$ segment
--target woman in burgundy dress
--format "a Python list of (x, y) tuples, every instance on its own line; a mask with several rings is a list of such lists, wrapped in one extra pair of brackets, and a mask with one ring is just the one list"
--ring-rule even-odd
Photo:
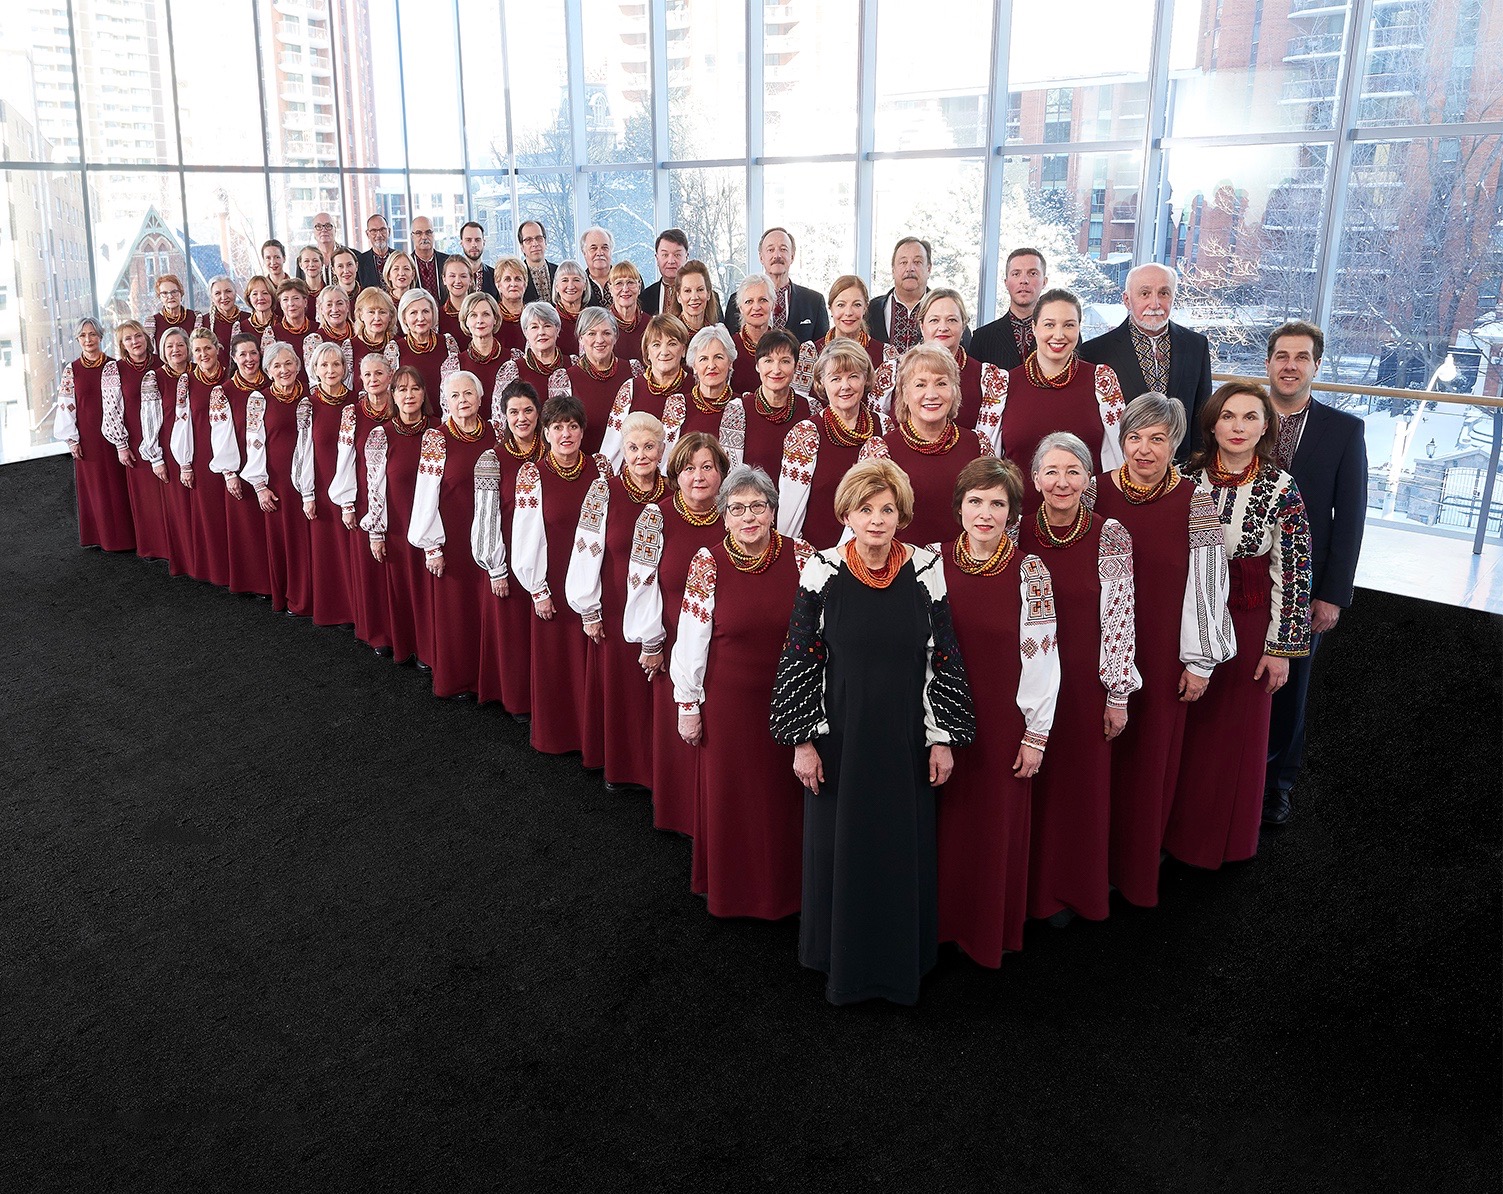
[(568, 392), (566, 369), (570, 363), (568, 357), (559, 350), (558, 339), (561, 323), (557, 310), (549, 302), (535, 301), (524, 307), (520, 325), (527, 341), (525, 350), (502, 365), (497, 374), (497, 385), (504, 388), (515, 380), (525, 381), (545, 400)]
[(243, 323), (243, 331), (262, 337), (263, 347), (274, 334), (271, 330), (277, 314), (275, 284), (266, 275), (253, 275), (245, 284), (244, 297), (248, 310)]
[(1128, 726), (1113, 747), (1108, 878), (1128, 902), (1143, 907), (1155, 906), (1164, 834), (1177, 784), (1187, 711), (1204, 693), (1216, 666), (1232, 658), (1237, 648), (1227, 604), (1229, 579), (1225, 546), (1209, 490), (1184, 478), (1171, 461), (1185, 433), (1184, 406), (1162, 394), (1148, 393), (1129, 403), (1120, 429), (1125, 465), (1096, 478), (1085, 499), (1099, 516), (1117, 519), (1132, 538), (1136, 593), (1136, 660), (1143, 686), (1130, 698)]
[(263, 351), (254, 336), (243, 332), (232, 339), (230, 356), (233, 372), (223, 386), (227, 418), (213, 426), (225, 439), (224, 479), (226, 490), (224, 510), (229, 589), (233, 592), (269, 597), (273, 589), (266, 542), (266, 518), (255, 498), (254, 488), (243, 484), (237, 473), (245, 455), (242, 446), (248, 443), (249, 406), (252, 395), (265, 395), (271, 383), (262, 370)]
[[(488, 662), (482, 672), (482, 683), (489, 685), (494, 677), (500, 691), (485, 689), (478, 695), (482, 701), (499, 699), (516, 720), (525, 722), (530, 718), (532, 694), (531, 645), (535, 619), (529, 594), (514, 584), (505, 598), (485, 606), (485, 644), (497, 644), (501, 657)], [(498, 395), (498, 410), (492, 425), (498, 440), (503, 531), (512, 536), (515, 518), (518, 473), (526, 464), (539, 465), (548, 447), (541, 432), (542, 404), (535, 389), (527, 382), (512, 381)]]
[(1056, 750), (1036, 780), (1029, 858), (1028, 915), (1062, 926), (1078, 915), (1096, 921), (1108, 915), (1108, 849), (1112, 742), (1126, 726), (1128, 697), (1142, 684), (1136, 666), (1132, 540), (1117, 521), (1092, 514), (1081, 502), (1094, 465), (1091, 450), (1071, 432), (1044, 435), (1033, 456), (1033, 481), (1043, 500), (1036, 513), (1022, 517), (1018, 550), (1039, 557), (1050, 574), (1057, 618), (1061, 676), (1052, 735), (1066, 749)]
[(193, 575), (194, 503), (189, 487), (192, 482), (193, 435), (188, 393), (188, 370), (191, 358), (188, 336), (180, 329), (169, 329), (158, 344), (160, 362), (154, 371), (162, 406), (162, 423), (159, 444), (167, 479), (163, 495), (169, 549), (168, 560), (170, 574), (174, 576)]
[(865, 282), (860, 276), (847, 274), (837, 278), (828, 291), (827, 300), (830, 319), (830, 332), (817, 340), (804, 343), (800, 349), (794, 383), (795, 389), (806, 399), (813, 395), (816, 376), (816, 362), (822, 352), (835, 340), (842, 338), (856, 341), (868, 355), (874, 372), (883, 364), (886, 345), (870, 336), (866, 328), (866, 314), (871, 299)]
[(186, 333), (193, 331), (196, 321), (195, 312), (183, 306), (184, 288), (182, 281), (176, 274), (166, 273), (157, 276), (155, 291), (159, 304), (159, 312), (148, 319), (147, 324), (153, 343), (159, 343), (162, 336), (170, 328), (179, 328)]
[(794, 425), (785, 438), (779, 481), (780, 497), (778, 528), (784, 535), (803, 539), (819, 550), (821, 544), (832, 547), (842, 538), (845, 527), (834, 516), (834, 493), (848, 470), (856, 464), (866, 441), (883, 434), (887, 426), (867, 401), (875, 373), (869, 355), (858, 343), (838, 337), (821, 352), (817, 366), (816, 395), (822, 406), (819, 415)]
[[(1081, 304), (1071, 292), (1054, 288), (1041, 295), (1032, 313), (1037, 349), (1024, 360), (1023, 368), (1010, 371), (998, 412), (1001, 447), (1008, 457), (1019, 462), (1032, 461), (1038, 442), (1053, 431), (1069, 431), (1091, 448), (1094, 465), (1092, 473), (1119, 468), (1123, 462), (1117, 432), (1125, 405), (1116, 374), (1107, 366), (1081, 362), (1075, 353), (1080, 339)], [(1032, 515), (1038, 504), (1032, 491), (1025, 500), (1024, 516)]]
[(999, 967), (1003, 952), (1021, 950), (1026, 912), (1033, 789), (1052, 727), (1060, 680), (1060, 661), (1050, 574), (1038, 556), (1019, 551), (1008, 532), (1022, 507), (1024, 476), (1013, 462), (988, 456), (967, 463), (955, 482), (953, 503), (963, 532), (953, 540), (930, 548), (943, 558), (956, 638), (969, 675), (978, 731), (974, 744), (956, 754), (955, 767), (937, 807), (939, 940), (954, 942), (981, 966)]
[(353, 348), (354, 328), (350, 318), (351, 310), (349, 298), (341, 287), (332, 284), (319, 292), (316, 301), (317, 328), (305, 338), (302, 352), (308, 377), (314, 379), (311, 360), (314, 350), (321, 344), (327, 342), (336, 344), (344, 354), (347, 371), (352, 371), (354, 366)]
[(509, 255), (498, 258), (493, 268), (499, 297), (500, 324), (496, 334), (506, 358), (527, 348), (522, 329), (521, 318), (526, 305), (525, 296), (529, 279), (527, 266), (520, 257)]
[(558, 345), (559, 351), (568, 359), (580, 352), (577, 323), (585, 304), (588, 288), (588, 279), (584, 270), (576, 261), (566, 260), (559, 263), (555, 272), (551, 301), (560, 318)]
[(305, 245), (296, 254), (296, 280), (300, 280), (312, 295), (325, 285), (325, 270), (322, 252), (314, 245)]
[[(950, 353), (957, 366), (960, 394), (960, 406), (954, 421), (963, 428), (973, 428), (989, 441), (994, 455), (1000, 453), (1000, 417), (1008, 382), (1008, 373), (995, 365), (981, 362), (969, 356), (961, 343), (968, 324), (968, 314), (963, 297), (954, 289), (936, 289), (928, 292), (916, 311), (924, 341), (937, 345)], [(884, 369), (896, 371), (896, 361), (885, 364)], [(879, 370), (878, 389), (883, 388)]]
[(348, 306), (351, 310), (361, 288), (359, 277), (360, 260), (358, 255), (352, 248), (340, 247), (330, 256), (331, 285), (337, 286), (344, 295)]
[(784, 443), (789, 431), (795, 424), (813, 418), (808, 402), (795, 391), (793, 384), (799, 347), (797, 338), (785, 329), (772, 328), (756, 341), (754, 362), (758, 383), (741, 397), (746, 423), (742, 456), (744, 463), (757, 465), (774, 475), (781, 465)]
[(722, 322), (723, 315), (719, 297), (713, 289), (712, 276), (708, 265), (703, 261), (692, 259), (685, 262), (671, 287), (673, 302), (664, 308), (677, 315), (692, 336), (702, 329)]
[(736, 300), (739, 325), (735, 335), (736, 358), (732, 371), (731, 385), (736, 393), (743, 394), (754, 391), (760, 383), (757, 367), (757, 347), (762, 337), (770, 330), (774, 303), (772, 284), (765, 274), (753, 273), (745, 276), (736, 289)]
[(314, 490), (309, 529), (313, 622), (322, 626), (353, 626), (355, 620), (350, 563), (349, 532), (344, 523), (342, 503), (335, 502), (329, 493), (338, 471), (341, 429), (346, 411), (355, 405), (355, 396), (348, 386), (344, 351), (338, 343), (326, 341), (312, 350), (307, 364), (315, 383), (310, 394)]
[(245, 314), (238, 308), (235, 282), (227, 275), (218, 275), (209, 282), (211, 307), (199, 319), (199, 325), (213, 332), (221, 347), (223, 358), (228, 363), (230, 339), (246, 329), (244, 324)]
[(931, 543), (945, 539), (953, 525), (953, 497), (956, 477), (967, 464), (981, 456), (994, 455), (991, 443), (984, 435), (956, 422), (963, 400), (956, 360), (946, 349), (934, 344), (920, 344), (906, 352), (897, 363), (893, 412), (896, 425), (882, 437), (872, 437), (861, 450), (860, 460), (888, 456), (907, 474), (914, 492), (914, 514), (908, 532), (917, 543)]
[[(644, 531), (662, 519), (662, 504), (670, 489), (660, 470), (664, 436), (663, 425), (653, 415), (638, 411), (626, 417), (622, 439), (625, 464), (609, 481), (594, 481), (580, 514), (566, 580), (566, 600), (580, 618), (592, 644), (586, 657), (587, 707), (582, 755), (586, 768), (603, 768), (607, 791), (650, 787), (652, 780), (652, 735), (647, 728), (653, 709), (653, 694), (641, 647), (626, 637), (625, 610), (634, 575), (639, 584), (646, 565), (633, 557), (639, 523)], [(637, 710), (636, 715), (622, 716), (622, 710)]]
[[(118, 358), (105, 364), (101, 384), (106, 428), (118, 423), (125, 433), (122, 441), (129, 456), (126, 477), (137, 554), (143, 558), (166, 560), (171, 556), (165, 506), (168, 475), (161, 445), (163, 405), (158, 387), (151, 347), (142, 323), (126, 319), (115, 328)], [(128, 457), (122, 452), (119, 457), (123, 462)]]
[(618, 335), (614, 316), (604, 307), (586, 307), (575, 322), (580, 351), (576, 362), (566, 370), (569, 391), (583, 403), (589, 423), (584, 450), (591, 455), (599, 452), (613, 405), (622, 387), (632, 381), (636, 372), (629, 361), (616, 355)]
[[(102, 388), (103, 372), (109, 359), (102, 351), (102, 325), (91, 316), (79, 321), (77, 335), (82, 354), (63, 369), (54, 422), (54, 437), (67, 444), (74, 461), (80, 543), (84, 546), (97, 546), (109, 551), (131, 551), (135, 545), (125, 461), (128, 449), (113, 442), (106, 434)], [(123, 446), (125, 437), (123, 424), (113, 433)]]
[(217, 340), (204, 329), (195, 329), (189, 337), (193, 365), (190, 371), (188, 393), (191, 434), (191, 465), (183, 469), (192, 476), (194, 545), (192, 551), (194, 578), (224, 587), (230, 582), (228, 511), (229, 492), (240, 493), (242, 489), (238, 474), (244, 460), (225, 392), (230, 373), (221, 362)]
[(479, 380), (481, 387), (481, 417), (488, 423), (494, 421), (496, 397), (500, 387), (496, 384), (499, 371), (509, 358), (496, 336), (500, 323), (500, 311), (495, 299), (483, 291), (475, 291), (465, 297), (460, 307), (460, 322), (466, 332), (467, 346), (459, 353), (459, 365), (462, 370), (473, 373)]
[(524, 463), (517, 472), (512, 565), (518, 583), (531, 598), (534, 617), (531, 626), (531, 744), (544, 753), (563, 754), (582, 750), (587, 712), (587, 640), (580, 617), (565, 603), (564, 594), (576, 528), (593, 481), (610, 477), (604, 457), (587, 458), (582, 452), (586, 415), (579, 399), (565, 395), (546, 400), (541, 419), (548, 448), (540, 464)]
[(645, 366), (646, 360), (642, 339), (648, 317), (643, 313), (639, 304), (643, 287), (641, 274), (630, 261), (619, 261), (612, 265), (608, 278), (611, 312), (617, 321), (618, 335), (617, 352), (619, 356)]
[(673, 315), (659, 314), (647, 319), (642, 341), (646, 365), (643, 373), (621, 387), (613, 404), (601, 446), (601, 453), (607, 457), (613, 470), (619, 470), (623, 462), (621, 429), (627, 416), (634, 411), (644, 411), (667, 425), (670, 421), (680, 425), (694, 378), (682, 367), (690, 336), (682, 322)]
[(442, 280), (444, 294), (439, 308), (438, 323), (440, 331), (452, 337), (462, 353), (468, 346), (470, 338), (464, 327), (462, 312), (463, 303), (471, 292), (472, 274), (466, 258), (460, 253), (446, 258)]
[(351, 367), (356, 378), (361, 376), (361, 363), (365, 356), (373, 354), (383, 357), (393, 373), (400, 364), (399, 349), (395, 339), (396, 308), (389, 295), (379, 288), (367, 287), (358, 295), (353, 308), (351, 347)]
[(650, 526), (639, 525), (639, 541), (633, 552), (656, 566), (630, 589), (624, 616), (626, 638), (643, 646), (643, 666), (653, 678), (653, 799), (655, 827), (694, 836), (697, 752), (679, 736), (672, 681), (666, 675), (666, 653), (673, 647), (691, 562), (701, 548), (711, 548), (725, 537), (715, 503), (731, 463), (717, 439), (705, 432), (691, 432), (680, 438), (670, 453), (667, 476), (674, 488), (671, 500), (662, 504), (661, 517)]
[(1311, 544), (1308, 517), (1295, 480), (1272, 462), (1279, 432), (1269, 396), (1261, 386), (1234, 381), (1218, 388), (1200, 410), (1201, 447), (1190, 459), (1187, 476), (1195, 483), (1207, 485), (1230, 563), (1230, 606), (1237, 650), (1187, 715), (1177, 789), (1163, 845), (1170, 857), (1208, 870), (1255, 856), (1259, 837), (1272, 697), (1287, 681), (1290, 660), (1310, 652)]
[(314, 293), (301, 279), (293, 278), (279, 286), (277, 296), (281, 316), (273, 323), (273, 335), (276, 341), (287, 345), (292, 349), (299, 365), (299, 379), (306, 386), (303, 357), (305, 340), (314, 329), (314, 322), (309, 313)]
[(691, 562), (670, 663), (679, 737), (697, 753), (692, 891), (706, 895), (711, 915), (781, 919), (800, 910), (804, 790), (792, 771), (793, 750), (772, 740), (768, 719), (774, 680), (802, 568), (812, 552), (806, 543), (782, 537), (774, 528), (778, 496), (775, 484), (763, 468), (743, 465), (730, 470), (716, 502), (727, 532), (719, 543), (699, 551)]
[(421, 373), (409, 366), (396, 369), (392, 382), (394, 417), (372, 427), (361, 449), (367, 478), (367, 509), (360, 526), (368, 535), (372, 557), (384, 570), (389, 635), (394, 662), (404, 663), (411, 659), (424, 669), (432, 655), (431, 578), (425, 566), (423, 553), (410, 545), (408, 537), (421, 458), (421, 441), (432, 424), (426, 415), (427, 397)]
[[(499, 658), (499, 645), (484, 643), (484, 607), (508, 596), (509, 588), (494, 432), (480, 416), (480, 379), (462, 370), (447, 378), (444, 406), (450, 411), (442, 426), (425, 431), (408, 543), (424, 552), (426, 568), (432, 577), (431, 634), (435, 652), (430, 662), (435, 696), (461, 699), (482, 692), (481, 670), (485, 661)], [(488, 688), (499, 689), (499, 678), (494, 678)]]
[(357, 400), (344, 406), (341, 415), (334, 477), (328, 488), (328, 499), (339, 509), (349, 562), (350, 592), (355, 636), (382, 655), (390, 656), (389, 605), (384, 567), (371, 556), (369, 535), (359, 524), (369, 511), (369, 482), (363, 463), (364, 447), (372, 431), (389, 423), (394, 413), (391, 391), (392, 369), (383, 356), (369, 353), (361, 362), (361, 391)]
[(301, 379), (298, 358), (289, 345), (278, 344), (265, 351), (262, 367), (271, 379), (266, 391), (252, 394), (247, 404), (246, 463), (240, 478), (253, 487), (265, 518), (267, 555), (273, 607), (292, 616), (308, 616), (312, 609), (312, 580), (309, 523), (314, 493), (311, 436), (312, 407)]
[(714, 324), (701, 329), (690, 341), (687, 358), (695, 377), (682, 419), (675, 423), (672, 411), (665, 411), (664, 423), (669, 453), (680, 436), (694, 432), (701, 432), (717, 438), (732, 464), (741, 464), (746, 422), (744, 405), (731, 386), (731, 376), (736, 354), (734, 339), (723, 324)]
[(397, 341), (400, 365), (416, 368), (422, 374), (431, 409), (428, 413), (441, 419), (444, 413), (441, 409), (443, 379), (458, 369), (458, 343), (437, 329), (437, 304), (425, 289), (416, 288), (406, 291), (398, 305), (398, 323), (403, 333)]

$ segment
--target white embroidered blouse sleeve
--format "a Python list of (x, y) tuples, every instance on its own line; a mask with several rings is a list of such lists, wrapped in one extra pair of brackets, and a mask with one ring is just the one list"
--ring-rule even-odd
[(180, 469), (192, 469), (195, 444), (189, 397), (189, 380), (186, 373), (178, 378), (174, 407), (174, 419), (170, 442), (173, 457)]
[(1202, 484), (1192, 495), (1189, 519), (1189, 569), (1182, 604), (1180, 630), (1180, 661), (1194, 674), (1208, 678), (1216, 666), (1233, 658), (1236, 652), (1236, 639), (1228, 605), (1229, 587), (1229, 568), (1223, 535), (1209, 488)]
[(602, 594), (601, 579), (610, 496), (608, 483), (602, 478), (597, 478), (591, 483), (581, 510), (565, 584), (565, 598), (570, 608), (580, 615), (586, 627), (601, 622)]
[(258, 392), (253, 392), (246, 401), (246, 441), (244, 461), (237, 441), (232, 411), (221, 387), (215, 385), (209, 400), (210, 431), (212, 452), (210, 470), (225, 475), (238, 472), (241, 478), (259, 491), (266, 486), (268, 477), (265, 436), (265, 397)]
[(76, 397), (73, 363), (63, 365), (54, 418), (54, 439), (70, 444), (75, 444), (80, 440), (76, 419)]
[(722, 413), (719, 440), (730, 461), (732, 467), (737, 467), (743, 463), (746, 422), (744, 405), (740, 397), (734, 397), (727, 404)]
[(388, 446), (386, 429), (378, 425), (371, 430), (364, 445), (364, 453), (367, 482), (367, 511), (360, 525), (368, 534), (372, 542), (385, 542), (387, 527), (387, 471), (386, 467)]
[(518, 580), (535, 601), (552, 597), (547, 578), (547, 534), (545, 526), (540, 472), (536, 462), (528, 461), (522, 465), (517, 474), (512, 532), (512, 567)]
[(657, 503), (647, 503), (640, 512), (634, 529), (632, 553), (628, 568), (628, 585), (623, 622), (623, 637), (627, 641), (641, 644), (644, 652), (651, 654), (662, 651), (666, 637), (658, 570), (663, 548), (663, 515)]
[(1098, 573), (1100, 584), (1100, 635), (1099, 676), (1106, 690), (1108, 706), (1125, 709), (1130, 695), (1141, 687), (1141, 677), (1135, 665), (1135, 594), (1131, 537), (1116, 519), (1106, 519), (1101, 534), (1098, 552)]
[(346, 512), (352, 512), (357, 495), (355, 432), (356, 416), (356, 403), (351, 403), (342, 410), (339, 433), (335, 471), (327, 492), (329, 500)]
[(295, 413), (297, 432), (291, 468), (291, 477), (294, 487), (305, 502), (313, 499), (315, 495), (315, 474), (312, 438), (312, 406), (309, 399), (305, 398), (298, 402)]
[(500, 464), (494, 449), (488, 449), (478, 457), (474, 470), (474, 509), (471, 528), (471, 550), (474, 561), (493, 580), (504, 579), (509, 575), (506, 546), (503, 530), (502, 507), (500, 488), (501, 476)]
[(145, 462), (154, 467), (162, 462), (163, 456), (160, 439), (164, 416), (161, 394), (154, 370), (147, 370), (142, 379), (140, 395), (140, 418), (142, 430), (142, 437), (137, 449), (140, 456)]
[(812, 479), (817, 466), (819, 443), (818, 430), (812, 421), (804, 420), (794, 426), (785, 437), (783, 454), (779, 477), (779, 503), (777, 529), (782, 534), (795, 537), (801, 537), (807, 513)]
[(1017, 703), (1026, 723), (1023, 744), (1044, 752), (1053, 723), (1061, 675), (1057, 638), (1057, 625), (1050, 573), (1037, 555), (1028, 555), (1023, 559), (1020, 570), (1022, 605), (1020, 616), (1020, 653), (1022, 666)]
[(709, 549), (701, 548), (691, 562), (682, 603), (677, 633), (670, 660), (670, 673), (674, 689), (674, 699), (681, 713), (697, 713), (704, 697), (704, 682), (713, 627), (717, 566)]
[(124, 399), (118, 361), (110, 360), (103, 366), (101, 380), (102, 417), (101, 428), (104, 438), (118, 450), (128, 449), (128, 434), (124, 419)]
[(1116, 374), (1109, 366), (1102, 364), (1095, 367), (1094, 377), (1098, 411), (1103, 427), (1101, 454), (1101, 466), (1103, 471), (1110, 471), (1121, 467), (1125, 460), (1120, 442), (1120, 426), (1125, 413), (1125, 400)]
[(610, 463), (612, 471), (619, 471), (624, 461), (621, 426), (626, 416), (631, 413), (632, 401), (632, 379), (626, 379), (618, 390), (609, 415), (600, 451)]
[(440, 496), (446, 461), (446, 444), (443, 430), (431, 428), (423, 433), (420, 449), (420, 461), (414, 489), (412, 512), (407, 541), (413, 546), (422, 549), (429, 559), (442, 554), (446, 539), (440, 507)]

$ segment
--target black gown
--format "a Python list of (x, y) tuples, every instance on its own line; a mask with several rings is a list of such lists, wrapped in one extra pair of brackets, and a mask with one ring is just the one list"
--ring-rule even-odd
[[(819, 794), (805, 793), (800, 962), (828, 974), (827, 998), (841, 1005), (877, 997), (903, 1004), (916, 1003), (922, 978), (934, 965), (937, 952), (937, 866), (935, 791), (928, 783), (929, 743), (968, 744), (976, 733), (970, 692), (951, 624), (941, 560), (918, 548), (886, 589), (871, 588), (848, 571), (843, 550), (816, 553), (804, 570), (774, 689), (771, 723), (774, 737), (787, 745), (814, 741), (826, 777)], [(926, 701), (935, 724), (926, 725)]]

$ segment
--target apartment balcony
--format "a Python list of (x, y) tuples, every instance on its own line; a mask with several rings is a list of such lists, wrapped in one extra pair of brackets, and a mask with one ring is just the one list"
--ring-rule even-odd
[(1342, 35), (1338, 33), (1325, 33), (1299, 36), (1291, 38), (1283, 61), (1302, 60), (1317, 58), (1335, 57), (1340, 54), (1342, 46)]
[(1344, 15), (1347, 10), (1347, 4), (1342, 0), (1291, 0), (1289, 11), (1289, 17), (1323, 15)]
[(798, 23), (798, 17), (794, 6), (790, 4), (780, 4), (776, 5), (767, 5), (764, 9), (764, 24), (769, 30), (773, 27), (784, 29), (790, 28)]
[(303, 54), (284, 50), (279, 61), (279, 68), (284, 71), (301, 71), (307, 66), (307, 60)]
[(1112, 205), (1111, 212), (1111, 219), (1114, 224), (1137, 223), (1137, 207), (1136, 203), (1119, 202)]
[(1406, 23), (1405, 24), (1376, 28), (1371, 31), (1369, 42), (1370, 49), (1376, 50), (1405, 49), (1421, 49), (1424, 45), (1424, 36), (1422, 28), (1418, 24)]
[(1286, 104), (1316, 102), (1334, 102), (1336, 86), (1334, 80), (1329, 81), (1321, 79), (1298, 79), (1285, 82), (1280, 102)]
[(333, 100), (333, 90), (331, 86), (325, 85), (315, 85), (310, 88), (313, 99), (317, 101), (330, 102)]

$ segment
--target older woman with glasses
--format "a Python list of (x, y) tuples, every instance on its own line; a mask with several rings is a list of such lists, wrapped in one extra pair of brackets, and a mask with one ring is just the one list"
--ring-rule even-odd
[(710, 914), (778, 920), (799, 911), (801, 897), (802, 789), (792, 771), (793, 749), (775, 742), (766, 727), (775, 677), (800, 574), (812, 551), (803, 541), (786, 539), (775, 530), (778, 489), (764, 469), (744, 465), (731, 468), (716, 501), (727, 532), (719, 544), (700, 549), (690, 564), (670, 665), (680, 738), (699, 751), (691, 891), (707, 896)]
[(183, 282), (176, 274), (166, 273), (158, 276), (155, 285), (155, 292), (159, 305), (159, 311), (148, 318), (147, 324), (152, 342), (159, 343), (163, 334), (169, 329), (175, 327), (187, 332), (192, 330), (196, 321), (195, 311), (183, 306), (184, 290)]
[(853, 537), (846, 547), (816, 552), (803, 569), (773, 688), (770, 725), (776, 741), (794, 747), (794, 771), (805, 790), (800, 962), (827, 975), (827, 999), (839, 1005), (880, 997), (901, 1004), (916, 1003), (922, 978), (935, 965), (938, 941), (935, 789), (947, 782), (954, 765), (952, 748), (973, 742), (975, 723), (968, 681), (952, 625), (942, 559), (923, 548), (908, 546), (894, 537), (910, 521), (914, 498), (903, 472), (889, 460), (871, 460), (852, 467), (837, 489), (834, 509)]
[(614, 316), (603, 307), (586, 307), (580, 312), (575, 323), (579, 354), (565, 372), (568, 392), (579, 398), (585, 407), (589, 424), (584, 450), (592, 456), (600, 450), (612, 408), (621, 389), (633, 380), (640, 368), (631, 361), (617, 355), (618, 333)]
[(1111, 745), (1127, 725), (1128, 697), (1142, 685), (1135, 663), (1135, 597), (1132, 540), (1118, 521), (1093, 514), (1082, 502), (1095, 459), (1082, 439), (1066, 431), (1043, 436), (1032, 460), (1033, 482), (1043, 501), (1034, 514), (1024, 514), (1016, 545), (1023, 553), (1038, 556), (1050, 574), (1058, 628), (1061, 676), (1052, 736), (1068, 749), (1054, 752), (1036, 782), (1029, 869), (1028, 915), (1062, 926), (1078, 915), (1096, 921), (1108, 916), (1108, 852), (1111, 785)]
[(623, 261), (612, 264), (609, 275), (609, 308), (617, 322), (619, 337), (617, 353), (627, 359), (645, 364), (645, 354), (642, 342), (642, 335), (647, 317), (639, 305), (643, 284), (640, 273), (632, 262)]
[(1209, 488), (1189, 482), (1173, 464), (1173, 453), (1185, 435), (1184, 405), (1162, 394), (1147, 393), (1129, 403), (1119, 432), (1126, 462), (1118, 470), (1096, 476), (1085, 498), (1098, 515), (1117, 520), (1132, 537), (1136, 598), (1136, 661), (1143, 685), (1129, 700), (1129, 725), (1112, 749), (1109, 881), (1132, 905), (1155, 906), (1163, 839), (1177, 784), (1187, 711), (1203, 695), (1216, 667), (1235, 656), (1236, 641), (1227, 604), (1229, 577), (1226, 549)]
[(607, 791), (652, 786), (652, 737), (643, 724), (652, 714), (654, 696), (642, 646), (632, 638), (625, 618), (629, 592), (642, 583), (651, 566), (637, 557), (636, 546), (652, 534), (663, 519), (662, 504), (671, 491), (660, 470), (665, 434), (661, 421), (640, 410), (626, 417), (622, 435), (624, 465), (609, 480), (595, 479), (581, 511), (566, 580), (566, 597), (592, 642), (586, 665), (588, 704), (582, 752), (585, 767), (603, 769)]
[[(453, 337), (439, 331), (437, 324), (438, 307), (436, 301), (426, 290), (420, 288), (408, 291), (398, 304), (398, 321), (402, 334), (398, 341), (398, 354), (401, 365), (416, 368), (423, 376), (430, 402), (441, 401), (443, 380), (459, 369), (459, 347)], [(443, 416), (448, 412), (438, 411), (432, 412)]]

